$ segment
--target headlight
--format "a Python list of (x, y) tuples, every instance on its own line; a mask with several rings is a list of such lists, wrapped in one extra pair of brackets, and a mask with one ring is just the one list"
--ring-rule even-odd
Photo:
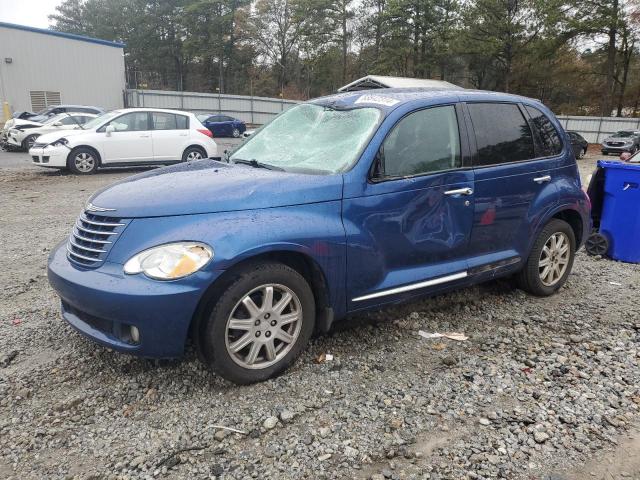
[(187, 276), (199, 270), (213, 257), (213, 250), (205, 244), (194, 242), (178, 242), (154, 247), (139, 253), (126, 262), (124, 269), (125, 274), (135, 274), (142, 273), (151, 278), (159, 280), (172, 280)]
[(57, 140), (49, 144), (49, 145), (54, 146), (62, 146), (67, 145), (68, 141), (66, 138), (61, 138)]

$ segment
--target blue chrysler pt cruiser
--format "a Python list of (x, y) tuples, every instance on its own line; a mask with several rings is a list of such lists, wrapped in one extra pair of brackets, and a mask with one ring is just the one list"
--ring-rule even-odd
[(536, 296), (549, 296), (559, 289), (570, 275), (575, 253), (590, 231), (589, 201), (581, 186), (571, 142), (552, 113), (542, 104), (524, 97), (467, 90), (379, 90), (332, 95), (295, 106), (272, 121), (222, 161), (208, 160), (189, 162), (132, 176), (93, 195), (75, 224), (71, 236), (54, 250), (49, 261), (49, 281), (62, 299), (62, 316), (81, 333), (110, 348), (147, 357), (180, 357), (190, 334), (202, 360), (220, 375), (238, 384), (265, 380), (285, 370), (301, 352), (314, 330), (327, 331), (333, 322), (350, 314), (421, 296), (430, 295), (504, 276), (512, 276), (520, 287)]

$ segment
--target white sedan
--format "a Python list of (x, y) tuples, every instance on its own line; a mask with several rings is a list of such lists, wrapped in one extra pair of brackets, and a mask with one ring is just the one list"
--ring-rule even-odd
[(158, 109), (131, 108), (112, 111), (90, 121), (77, 130), (71, 130), (41, 135), (29, 151), (33, 164), (44, 167), (67, 168), (77, 174), (92, 174), (100, 167), (131, 165), (150, 165), (165, 164), (213, 157), (217, 157), (217, 146), (210, 131), (201, 124), (194, 114), (181, 111)]
[(74, 113), (63, 113), (55, 116), (41, 124), (34, 123), (28, 124), (16, 125), (8, 131), (6, 142), (8, 146), (15, 148), (21, 148), (27, 150), (32, 147), (36, 139), (42, 135), (62, 130), (77, 129), (89, 121), (97, 117), (99, 115), (88, 113), (72, 112)]

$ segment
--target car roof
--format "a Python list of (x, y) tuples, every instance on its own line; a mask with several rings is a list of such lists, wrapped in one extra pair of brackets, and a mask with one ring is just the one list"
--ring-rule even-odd
[(386, 88), (339, 93), (311, 100), (310, 103), (315, 103), (323, 105), (330, 105), (337, 108), (347, 108), (355, 106), (374, 106), (388, 112), (400, 106), (408, 103), (429, 100), (434, 104), (442, 103), (454, 99), (461, 101), (521, 102), (529, 104), (541, 104), (537, 100), (517, 95), (496, 92), (477, 90), (440, 88), (422, 88)]
[(194, 115), (193, 113), (185, 111), (179, 110), (163, 109), (159, 108), (139, 107), (133, 108), (125, 108), (114, 110), (114, 112), (119, 112), (123, 113), (130, 112), (154, 112), (169, 113), (187, 115)]
[(49, 110), (62, 107), (63, 108), (90, 108), (101, 111), (105, 110), (101, 107), (92, 106), (88, 105), (78, 105), (66, 104), (62, 104), (60, 105), (56, 105), (48, 107), (47, 110)]

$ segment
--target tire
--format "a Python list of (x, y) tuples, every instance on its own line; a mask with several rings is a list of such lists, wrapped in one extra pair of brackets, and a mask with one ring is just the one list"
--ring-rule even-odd
[(29, 135), (23, 140), (22, 145), (23, 150), (28, 151), (33, 145), (38, 137), (38, 135)]
[[(218, 298), (205, 314), (196, 339), (210, 368), (221, 377), (238, 384), (249, 384), (262, 381), (280, 374), (289, 367), (305, 347), (313, 331), (315, 322), (315, 302), (312, 290), (302, 275), (288, 266), (278, 263), (252, 264), (238, 271), (236, 276), (222, 289)], [(262, 303), (268, 296), (271, 288), (271, 309)], [(276, 311), (280, 301), (286, 302), (280, 314)]]
[(241, 135), (241, 133), (239, 129), (238, 128), (234, 128), (232, 132), (232, 136), (235, 138), (239, 138)]
[(195, 161), (207, 158), (207, 154), (205, 150), (201, 147), (197, 146), (189, 146), (183, 153), (182, 158), (182, 162)]
[(88, 147), (77, 147), (70, 152), (67, 158), (67, 167), (72, 173), (80, 175), (86, 175), (95, 173), (99, 167), (100, 161), (99, 156), (95, 150)]
[[(559, 219), (552, 219), (542, 230), (538, 236), (523, 269), (518, 274), (516, 278), (519, 287), (524, 290), (536, 296), (547, 296), (551, 295), (564, 285), (571, 271), (575, 257), (576, 243), (574, 232), (568, 223)], [(560, 253), (564, 250), (564, 245), (568, 245), (568, 250), (565, 255)], [(549, 267), (540, 264), (545, 260), (550, 263)], [(552, 238), (556, 238), (555, 243), (558, 247), (554, 248)]]

